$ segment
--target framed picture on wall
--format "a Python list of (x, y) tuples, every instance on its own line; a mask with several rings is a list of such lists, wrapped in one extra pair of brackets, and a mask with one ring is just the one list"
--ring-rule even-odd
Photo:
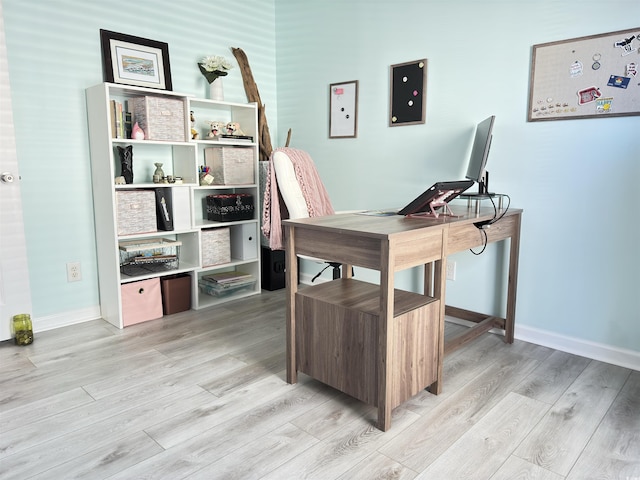
[(390, 103), (389, 126), (395, 126), (421, 124), (425, 123), (426, 101), (426, 82), (427, 60), (425, 59), (393, 65), (390, 68)]
[(168, 44), (156, 41), (100, 29), (104, 81), (121, 84), (154, 88), (164, 90), (172, 90)]
[(357, 110), (358, 88), (358, 80), (353, 81), (330, 84), (330, 109), (329, 138), (355, 138), (357, 135)]

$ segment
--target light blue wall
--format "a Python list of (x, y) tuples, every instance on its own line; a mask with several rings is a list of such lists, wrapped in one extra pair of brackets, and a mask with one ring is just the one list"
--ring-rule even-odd
[[(518, 325), (623, 349), (640, 351), (638, 202), (635, 179), (640, 178), (640, 117), (526, 123), (531, 45), (639, 26), (640, 4), (637, 0), (586, 1), (582, 0), (409, 1), (351, 0), (245, 0), (232, 5), (198, 0), (187, 3), (164, 1), (3, 0), (4, 15), (22, 184), (35, 320), (98, 305), (84, 89), (102, 80), (98, 29), (103, 28), (169, 43), (174, 90), (201, 96), (205, 88), (194, 63), (200, 56), (212, 53), (229, 55), (227, 47), (240, 46), (247, 52), (267, 111), (274, 146), (284, 145), (287, 129), (292, 128), (292, 145), (311, 152), (337, 209), (402, 206), (435, 180), (462, 178), (475, 123), (491, 114), (498, 116), (490, 161), (493, 189), (510, 194), (514, 206), (525, 208), (517, 310)], [(427, 112), (425, 125), (388, 128), (388, 65), (427, 57), (428, 61)], [(491, 266), (504, 252), (493, 245), (479, 260), (469, 253), (457, 254), (457, 281), (448, 283), (448, 300), (456, 305), (491, 310), (502, 300), (491, 292), (496, 273)], [(360, 81), (358, 139), (328, 140), (328, 85), (356, 79)], [(224, 80), (227, 100), (246, 100), (237, 68)], [(65, 266), (67, 261), (82, 261), (84, 282), (67, 284)], [(600, 185), (617, 185), (617, 191), (593, 197)], [(415, 288), (415, 277), (402, 276), (399, 283)], [(467, 292), (478, 291), (476, 300)]]
[[(292, 146), (311, 152), (337, 209), (401, 207), (435, 181), (463, 178), (475, 123), (494, 113), (497, 117), (489, 163), (493, 190), (510, 194), (513, 206), (524, 208), (517, 310), (518, 325), (594, 343), (640, 352), (639, 198), (636, 191), (640, 172), (640, 117), (613, 118), (527, 123), (526, 118), (532, 45), (588, 35), (639, 27), (640, 2), (633, 0), (601, 2), (578, 0), (485, 1), (461, 0), (453, 2), (396, 0), (310, 1), (278, 0), (276, 11), (279, 127), (281, 145), (288, 128), (292, 129)], [(428, 58), (427, 114), (424, 126), (387, 127), (389, 65)], [(497, 310), (501, 300), (492, 294), (496, 271), (490, 265), (505, 252), (493, 246), (479, 259), (468, 253), (456, 255), (457, 281), (448, 283), (448, 303), (484, 311)], [(359, 83), (358, 139), (328, 139), (328, 84), (358, 79)], [(416, 284), (414, 277), (399, 277), (400, 284)]]
[[(196, 0), (189, 2), (163, 1), (3, 0), (3, 8), (24, 211), (35, 328), (48, 317), (81, 315), (99, 304), (93, 211), (85, 98), (85, 89), (103, 81), (99, 29), (104, 29), (168, 43), (174, 91), (204, 97), (206, 83), (195, 64), (203, 55), (224, 55), (237, 66), (225, 78), (225, 100), (245, 102), (246, 98), (240, 73), (229, 47), (241, 47), (248, 56), (262, 98), (273, 117), (271, 129), (276, 130), (276, 121), (274, 1), (244, 0), (232, 6), (219, 2)], [(71, 283), (66, 282), (66, 262), (81, 261), (83, 281)]]

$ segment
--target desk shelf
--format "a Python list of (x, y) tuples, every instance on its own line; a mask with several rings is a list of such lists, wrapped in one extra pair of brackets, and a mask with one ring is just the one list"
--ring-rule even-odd
[[(296, 334), (298, 370), (371, 405), (378, 406), (379, 382), (378, 362), (380, 305), (380, 286), (352, 279), (341, 279), (319, 285), (303, 288), (295, 294), (297, 323)], [(438, 316), (440, 301), (434, 298), (396, 289), (394, 293), (394, 308), (391, 371), (391, 409), (400, 404), (437, 380), (438, 354)]]

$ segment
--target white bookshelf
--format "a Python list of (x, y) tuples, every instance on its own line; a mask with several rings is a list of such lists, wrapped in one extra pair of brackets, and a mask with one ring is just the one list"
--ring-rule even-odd
[[(246, 296), (261, 293), (260, 279), (258, 163), (258, 144), (253, 141), (222, 141), (207, 139), (207, 120), (239, 122), (245, 134), (257, 139), (257, 105), (196, 99), (188, 95), (167, 91), (107, 83), (103, 83), (86, 89), (89, 130), (101, 312), (103, 318), (119, 328), (123, 328), (121, 286), (130, 282), (180, 273), (191, 275), (191, 303), (193, 310), (213, 306)], [(116, 138), (112, 129), (111, 100), (117, 100), (125, 105), (130, 98), (148, 96), (177, 100), (183, 103), (185, 116), (183, 124), (185, 141), (140, 140)], [(158, 187), (167, 187), (171, 189), (174, 230), (121, 236), (117, 232), (117, 215), (116, 192), (135, 189), (152, 190)], [(155, 239), (157, 237), (180, 242), (178, 268), (132, 276), (121, 273), (119, 242)], [(204, 148), (222, 148), (231, 146), (250, 150), (254, 162), (252, 183), (238, 185), (200, 185), (199, 166), (204, 164)], [(220, 193), (248, 193), (253, 195), (255, 207), (253, 219), (218, 222), (206, 220), (206, 196)], [(198, 282), (202, 276), (236, 269), (251, 274), (256, 278), (255, 287), (222, 297), (215, 297), (199, 291)], [(230, 227), (231, 236), (231, 261), (220, 265), (202, 266), (202, 229)], [(129, 145), (133, 146), (133, 184), (116, 185), (115, 178), (120, 176), (120, 159), (117, 148)], [(152, 183), (155, 162), (161, 162), (165, 175), (181, 177), (182, 183), (160, 184)], [(195, 113), (196, 122), (195, 126), (200, 138), (192, 141), (190, 115), (191, 110)]]

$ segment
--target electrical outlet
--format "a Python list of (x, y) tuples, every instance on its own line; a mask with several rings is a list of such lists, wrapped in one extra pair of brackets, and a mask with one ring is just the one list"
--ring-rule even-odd
[(454, 281), (456, 278), (456, 262), (454, 261), (450, 261), (452, 262), (447, 262), (446, 271), (446, 279)]
[(80, 281), (82, 278), (80, 264), (80, 262), (71, 262), (67, 264), (67, 278), (68, 282), (73, 282)]

